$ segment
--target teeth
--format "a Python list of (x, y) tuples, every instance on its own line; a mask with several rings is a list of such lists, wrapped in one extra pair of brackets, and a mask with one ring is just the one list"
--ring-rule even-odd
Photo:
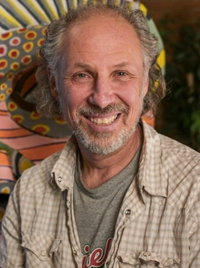
[(107, 118), (90, 118), (90, 121), (98, 125), (107, 125), (112, 123), (117, 117), (117, 115), (112, 115), (114, 116), (111, 116)]

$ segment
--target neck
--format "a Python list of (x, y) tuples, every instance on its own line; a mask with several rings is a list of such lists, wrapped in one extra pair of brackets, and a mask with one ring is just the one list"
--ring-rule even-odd
[(135, 155), (138, 149), (141, 142), (141, 134), (138, 126), (135, 131), (123, 147), (118, 150), (118, 151), (108, 155), (99, 155), (89, 152), (79, 144), (80, 152), (81, 150), (82, 162), (81, 168), (82, 172), (82, 178), (84, 185), (88, 188), (96, 188), (107, 181), (112, 178), (124, 169), (128, 165)]

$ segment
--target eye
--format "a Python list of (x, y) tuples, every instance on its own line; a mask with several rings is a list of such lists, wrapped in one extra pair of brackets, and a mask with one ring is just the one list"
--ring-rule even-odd
[(92, 81), (92, 76), (90, 74), (79, 72), (81, 73), (75, 73), (75, 74), (71, 76), (72, 81), (79, 83), (91, 83)]
[(77, 73), (72, 76), (74, 80), (85, 79), (89, 79), (90, 77), (88, 74), (84, 73)]
[(117, 81), (125, 82), (130, 80), (132, 77), (132, 76), (129, 72), (125, 71), (115, 71), (113, 74), (113, 79)]
[(127, 73), (123, 71), (120, 71), (116, 73), (116, 76), (126, 76), (127, 74)]
[(76, 79), (76, 77), (81, 78), (86, 78), (88, 76), (84, 73), (78, 73), (80, 74), (76, 74), (75, 77)]

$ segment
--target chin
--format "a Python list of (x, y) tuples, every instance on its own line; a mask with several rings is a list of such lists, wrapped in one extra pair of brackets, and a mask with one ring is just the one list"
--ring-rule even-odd
[(136, 126), (135, 124), (133, 128), (132, 126), (132, 129), (128, 130), (125, 128), (120, 131), (117, 136), (113, 137), (113, 133), (105, 133), (107, 132), (101, 133), (89, 134), (79, 126), (74, 132), (76, 138), (80, 145), (82, 145), (85, 149), (94, 154), (101, 155), (106, 155), (111, 154), (118, 151), (122, 148), (123, 148), (126, 143), (134, 132), (135, 132)]

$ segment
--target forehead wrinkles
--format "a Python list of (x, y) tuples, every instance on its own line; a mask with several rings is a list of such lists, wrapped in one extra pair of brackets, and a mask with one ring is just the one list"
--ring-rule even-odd
[(113, 45), (118, 45), (116, 44), (124, 43), (124, 39), (126, 39), (128, 43), (124, 44), (126, 48), (132, 42), (139, 47), (141, 46), (140, 41), (135, 30), (133, 26), (122, 17), (118, 16), (118, 18), (114, 17), (110, 17), (101, 14), (96, 17), (92, 16), (87, 19), (86, 21), (82, 21), (82, 23), (75, 23), (66, 31), (65, 38), (65, 42), (69, 45), (73, 45), (86, 43), (91, 44), (93, 41), (93, 48), (101, 42), (103, 45), (106, 40), (114, 40)]
[[(127, 60), (127, 56), (132, 62), (138, 60), (144, 61), (141, 59), (142, 55), (142, 50), (139, 38), (138, 38), (137, 34), (133, 28), (126, 20), (121, 17), (119, 22), (115, 18), (102, 15), (95, 18), (91, 17), (86, 21), (83, 22), (83, 24), (74, 24), (67, 33), (66, 31), (65, 40), (63, 43), (63, 50), (65, 54), (66, 58), (60, 61), (65, 61), (65, 67), (73, 66), (76, 62), (80, 62), (84, 64), (89, 64), (95, 61), (99, 54), (102, 53), (102, 58), (101, 61), (106, 60), (106, 57), (103, 58), (103, 56), (109, 55), (113, 58), (116, 63), (120, 63)], [(120, 53), (120, 52), (122, 52), (122, 58)], [(125, 55), (126, 59), (123, 58)], [(84, 60), (86, 56), (86, 61)]]

